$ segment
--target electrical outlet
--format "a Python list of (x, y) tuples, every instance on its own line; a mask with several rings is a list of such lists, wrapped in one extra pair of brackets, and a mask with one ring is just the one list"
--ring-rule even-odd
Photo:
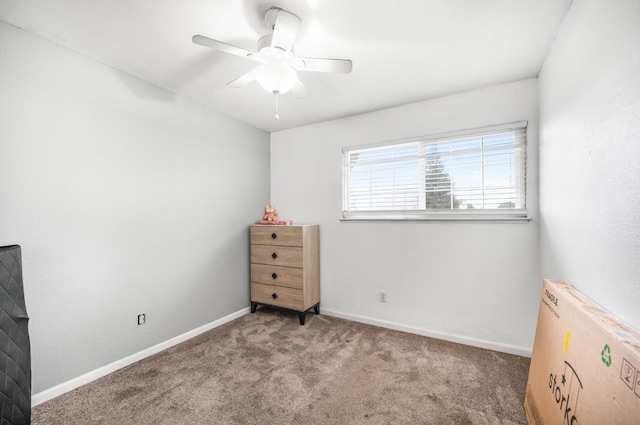
[(379, 295), (379, 302), (386, 303), (387, 301), (387, 291), (385, 290), (380, 290)]
[(139, 314), (138, 317), (138, 325), (142, 325), (146, 323), (146, 315), (144, 314)]

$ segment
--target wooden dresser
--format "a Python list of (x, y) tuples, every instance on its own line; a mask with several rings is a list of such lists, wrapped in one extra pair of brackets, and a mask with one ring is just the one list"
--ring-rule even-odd
[(298, 312), (300, 324), (304, 325), (306, 312), (312, 308), (319, 315), (320, 294), (319, 269), (319, 225), (292, 225), (288, 226), (254, 225), (250, 227), (251, 250), (251, 313), (255, 312), (259, 304), (284, 308)]

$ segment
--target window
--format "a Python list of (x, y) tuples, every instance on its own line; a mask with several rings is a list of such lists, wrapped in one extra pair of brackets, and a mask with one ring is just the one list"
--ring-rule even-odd
[(363, 147), (343, 149), (343, 220), (369, 219), (526, 219), (526, 122), (511, 124), (457, 133)]

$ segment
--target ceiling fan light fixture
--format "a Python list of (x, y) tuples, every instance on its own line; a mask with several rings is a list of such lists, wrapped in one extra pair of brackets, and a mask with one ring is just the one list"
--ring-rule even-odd
[(296, 71), (286, 64), (280, 63), (270, 63), (268, 62), (261, 65), (255, 70), (256, 78), (261, 87), (270, 93), (275, 94), (283, 94), (289, 91), (295, 83), (297, 79)]

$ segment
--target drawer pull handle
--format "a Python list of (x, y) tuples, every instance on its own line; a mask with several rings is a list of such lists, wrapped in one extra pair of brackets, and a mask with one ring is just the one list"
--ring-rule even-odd
[(275, 293), (274, 294), (273, 292), (272, 297), (274, 300), (277, 298), (277, 294)]
[(273, 274), (271, 275), (273, 279), (276, 279), (278, 277), (277, 273), (273, 272), (275, 273), (271, 273)]
[(276, 239), (277, 238), (277, 234), (276, 233), (272, 233), (271, 237), (273, 238), (271, 239)]
[(277, 258), (277, 254), (275, 253), (276, 252), (272, 253), (271, 257), (275, 260)]

